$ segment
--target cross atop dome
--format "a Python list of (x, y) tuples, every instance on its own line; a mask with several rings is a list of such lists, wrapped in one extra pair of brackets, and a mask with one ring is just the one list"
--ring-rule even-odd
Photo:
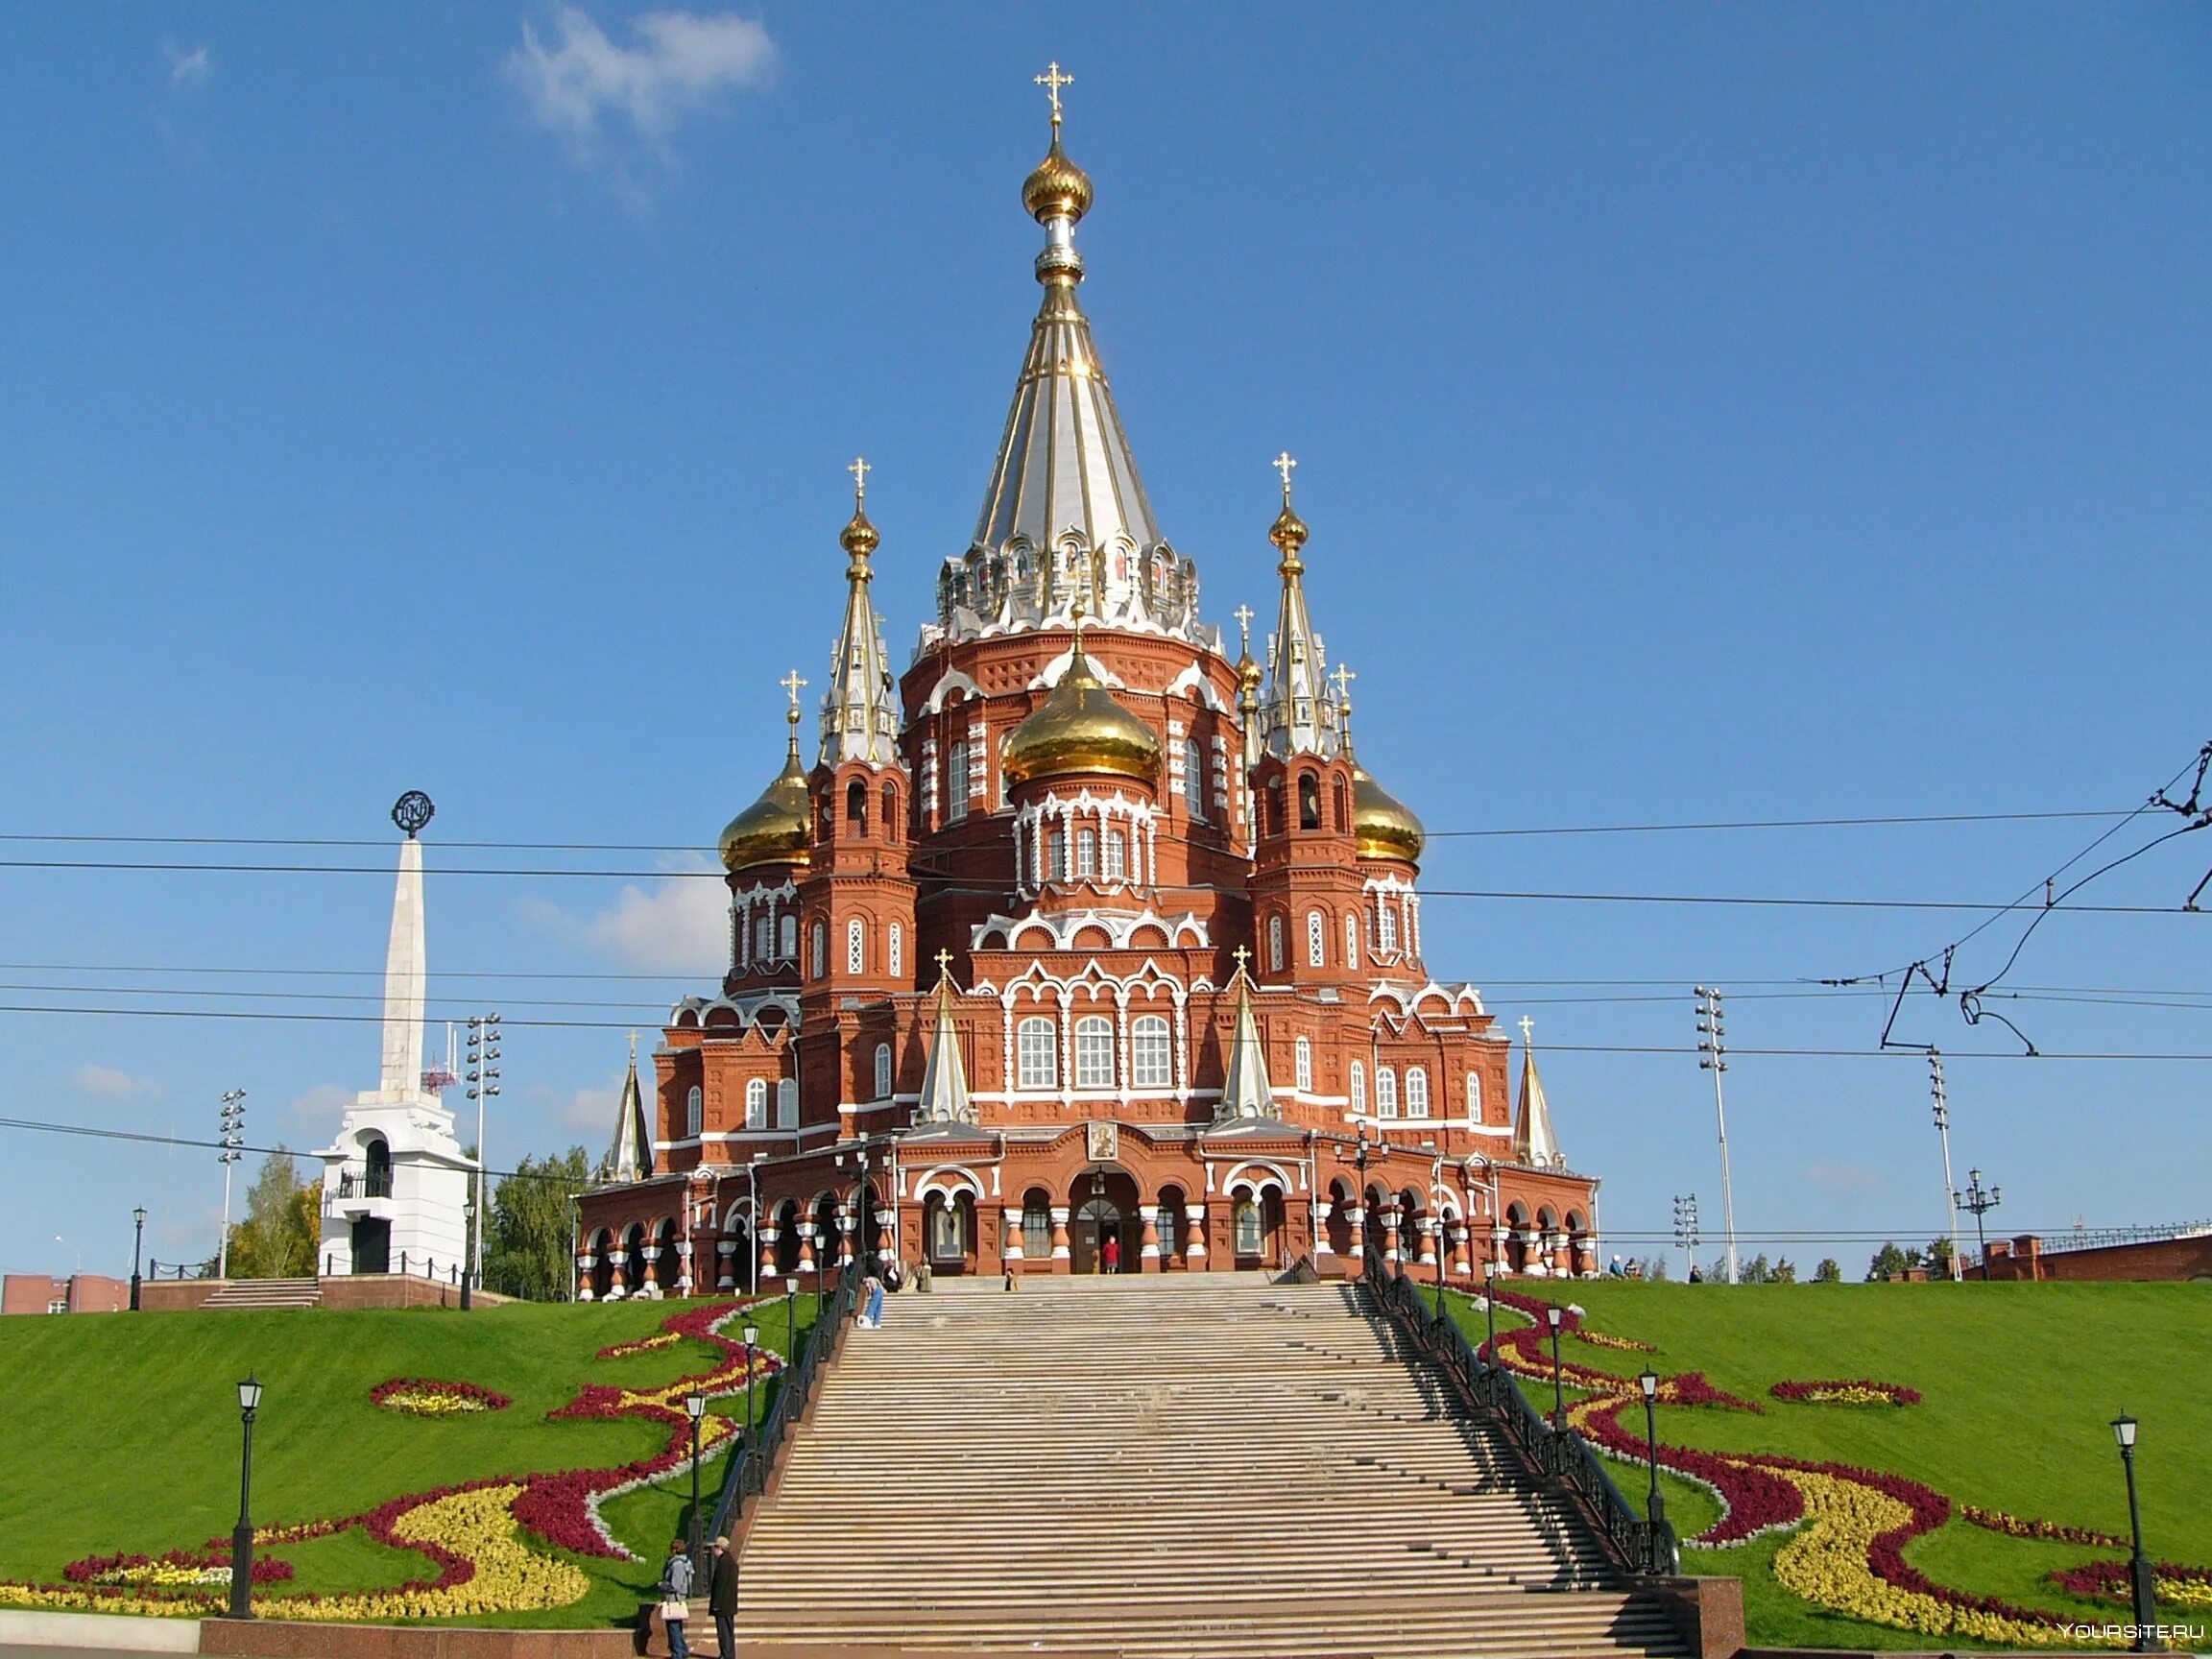
[(1061, 67), (1056, 60), (1048, 63), (1047, 72), (1032, 77), (1035, 84), (1046, 88), (1050, 104), (1052, 127), (1057, 130), (1062, 120), (1061, 89), (1074, 84), (1074, 77), (1062, 71)]
[(855, 507), (857, 511), (864, 507), (866, 484), (865, 477), (867, 472), (874, 469), (862, 457), (857, 457), (845, 469), (854, 476), (855, 489)]
[(795, 721), (800, 711), (799, 692), (810, 683), (794, 668), (777, 683), (786, 689), (789, 699), (791, 716)]
[(1289, 505), (1291, 494), (1291, 474), (1299, 463), (1286, 449), (1270, 464), (1281, 475), (1286, 508)]

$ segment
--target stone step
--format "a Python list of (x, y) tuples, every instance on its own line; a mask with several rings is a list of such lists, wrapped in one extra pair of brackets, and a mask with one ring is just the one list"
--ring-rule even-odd
[(321, 1302), (321, 1287), (316, 1278), (229, 1281), (216, 1289), (201, 1305), (203, 1309), (263, 1310), (285, 1310), (317, 1307)]

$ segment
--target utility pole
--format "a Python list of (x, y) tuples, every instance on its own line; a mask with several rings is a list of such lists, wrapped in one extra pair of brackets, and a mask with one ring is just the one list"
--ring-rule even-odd
[(1953, 1187), (1953, 1174), (1948, 1134), (1949, 1122), (1946, 1087), (1940, 1050), (1931, 1049), (1929, 1053), (1931, 1089), (1935, 1124), (1941, 1138), (1946, 1213), (1946, 1234), (1950, 1246), (1950, 1275), (1955, 1283), (1963, 1279), (1962, 1263), (1960, 1256), (1957, 1224), (1957, 1194)]
[(484, 1235), (488, 1217), (485, 1182), (486, 1157), (485, 1152), (486, 1102), (500, 1094), (500, 1016), (496, 1012), (468, 1019), (467, 1058), (467, 1097), (477, 1103), (476, 1168), (474, 1187), (471, 1262), (464, 1275), (463, 1293), (466, 1306), (471, 1283), (481, 1283)]
[(1698, 1001), (1699, 1067), (1713, 1073), (1722, 1177), (1726, 1276), (1731, 1286), (1740, 1283), (1736, 1233), (1733, 1221), (1732, 1189), (1721, 1076), (1726, 1070), (1723, 1018), (1723, 994), (1718, 987), (1694, 987)]
[(224, 1199), (222, 1228), (218, 1259), (218, 1278), (228, 1280), (228, 1252), (233, 1167), (242, 1158), (245, 1090), (237, 1089), (221, 1094), (221, 1130), (219, 1161), (224, 1166)]
[(1675, 1195), (1673, 1199), (1674, 1236), (1676, 1244), (1685, 1251), (1685, 1283), (1695, 1266), (1695, 1253), (1699, 1242), (1697, 1201), (1695, 1193)]

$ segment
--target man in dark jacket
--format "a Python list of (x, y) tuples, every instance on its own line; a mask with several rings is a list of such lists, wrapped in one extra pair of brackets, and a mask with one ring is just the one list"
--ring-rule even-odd
[(736, 1652), (734, 1619), (738, 1602), (738, 1575), (737, 1563), (727, 1536), (714, 1539), (709, 1573), (709, 1608), (716, 1626), (718, 1642), (717, 1652), (721, 1659), (733, 1659)]

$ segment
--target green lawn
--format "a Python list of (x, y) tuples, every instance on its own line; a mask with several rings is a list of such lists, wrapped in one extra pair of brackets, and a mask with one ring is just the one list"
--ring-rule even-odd
[[(0, 1396), (12, 1406), (0, 1500), (0, 1578), (58, 1580), (63, 1564), (87, 1554), (192, 1548), (229, 1531), (237, 1519), (240, 1434), (235, 1382), (252, 1371), (266, 1387), (254, 1433), (252, 1514), (263, 1527), (346, 1515), (427, 1488), (501, 1475), (619, 1465), (661, 1450), (666, 1430), (636, 1419), (547, 1421), (587, 1383), (655, 1385), (705, 1368), (714, 1351), (695, 1342), (615, 1360), (594, 1360), (598, 1348), (649, 1334), (685, 1304), (670, 1302), (397, 1310), (123, 1314), (0, 1321)], [(646, 1563), (571, 1557), (593, 1580), (584, 1603), (534, 1617), (485, 1618), (478, 1623), (586, 1624), (631, 1617), (689, 1502), (689, 1473), (607, 1504), (610, 1526)], [(391, 1587), (425, 1572), (421, 1557), (382, 1546), (357, 1530), (280, 1550), (297, 1570), (293, 1589), (327, 1592)], [(372, 1407), (368, 1390), (396, 1375), (474, 1382), (512, 1397), (508, 1410), (443, 1419), (407, 1417)], [(766, 1304), (760, 1321), (762, 1349), (781, 1353), (786, 1335), (781, 1305)], [(800, 1298), (796, 1325), (803, 1343), (813, 1319), (813, 1298)], [(705, 1470), (706, 1503), (717, 1494), (722, 1465)], [(742, 1397), (714, 1407), (741, 1419)]]
[[(1517, 1282), (1516, 1291), (1581, 1304), (1591, 1329), (1657, 1343), (1649, 1356), (1563, 1341), (1562, 1358), (1631, 1378), (1648, 1362), (1663, 1373), (1701, 1369), (1715, 1386), (1765, 1407), (1759, 1415), (1710, 1407), (1660, 1409), (1661, 1442), (1725, 1452), (1760, 1452), (1849, 1464), (1908, 1477), (1966, 1504), (2126, 1535), (2128, 1524), (2124, 1478), (2109, 1420), (2125, 1409), (2142, 1421), (2137, 1468), (2147, 1550), (2158, 1559), (2212, 1563), (2212, 1396), (2204, 1368), (2212, 1354), (2212, 1286), (2198, 1285), (1864, 1284), (1733, 1286), (1605, 1280), (1568, 1286)], [(1957, 1519), (1908, 1548), (1908, 1560), (1938, 1583), (2063, 1614), (2119, 1618), (2113, 1606), (2076, 1600), (2044, 1582), (2046, 1572), (2114, 1552), (2091, 1547), (2012, 1539)], [(1743, 1575), (1752, 1639), (1766, 1644), (1927, 1648), (1931, 1638), (1862, 1623), (1815, 1609), (1773, 1582), (1768, 1564), (1788, 1533), (1733, 1549), (1685, 1551), (1692, 1572)], [(1923, 1404), (1899, 1409), (1785, 1404), (1767, 1393), (1777, 1381), (1862, 1378), (1903, 1383), (1921, 1391)], [(1687, 1539), (1717, 1516), (1705, 1492), (1669, 1477), (1664, 1484), (1671, 1514)], [(1643, 1472), (1612, 1464), (1617, 1483), (1640, 1510), (1647, 1483)], [(1455, 1318), (1479, 1341), (1483, 1318), (1456, 1298)], [(1539, 1408), (1550, 1407), (1549, 1386), (1530, 1390)]]

